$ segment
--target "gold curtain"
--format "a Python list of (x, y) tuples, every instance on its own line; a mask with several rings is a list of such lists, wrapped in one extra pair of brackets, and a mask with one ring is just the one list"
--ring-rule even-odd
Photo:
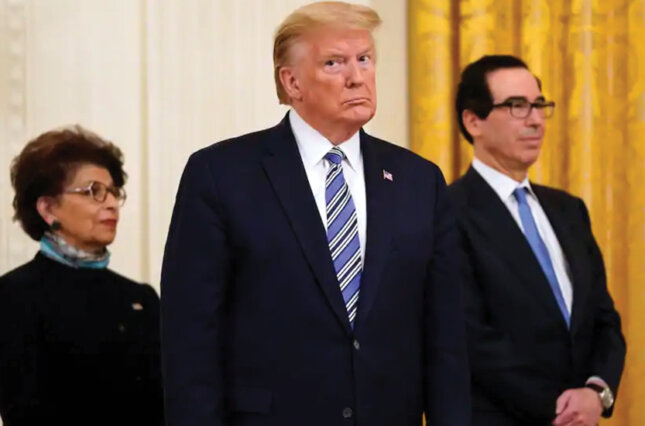
[(603, 251), (607, 269), (609, 287), (621, 316), (628, 347), (626, 363), (614, 417), (602, 424), (618, 426), (645, 425), (645, 268), (645, 102), (645, 0), (408, 0), (410, 125), (411, 149), (440, 165), (449, 182), (461, 175), (468, 167), (472, 158), (472, 149), (459, 134), (454, 111), (455, 88), (461, 68), (485, 54), (506, 53), (522, 57), (535, 74), (541, 78), (545, 96), (556, 101), (556, 112), (547, 124), (547, 133), (540, 160), (531, 170), (531, 180), (560, 188), (582, 197), (589, 208), (596, 238)]

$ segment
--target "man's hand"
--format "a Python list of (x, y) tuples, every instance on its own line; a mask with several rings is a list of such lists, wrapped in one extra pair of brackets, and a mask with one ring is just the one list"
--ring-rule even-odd
[(596, 426), (598, 423), (603, 410), (601, 402), (598, 393), (589, 388), (579, 388), (575, 389), (569, 389), (563, 392), (557, 400), (556, 407), (556, 417), (553, 422), (553, 426)]

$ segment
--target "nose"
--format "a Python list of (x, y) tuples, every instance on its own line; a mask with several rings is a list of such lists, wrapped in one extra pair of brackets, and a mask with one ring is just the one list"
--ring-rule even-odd
[(348, 87), (351, 87), (363, 84), (365, 79), (364, 80), (363, 69), (356, 59), (352, 61), (348, 62), (346, 80)]
[(109, 209), (118, 210), (120, 206), (120, 202), (119, 201), (114, 194), (108, 191), (106, 195), (106, 197), (104, 201), (104, 207), (105, 207)]
[(529, 126), (541, 126), (543, 125), (545, 120), (544, 115), (542, 110), (537, 108), (533, 107), (530, 111), (529, 115), (527, 116), (526, 121)]

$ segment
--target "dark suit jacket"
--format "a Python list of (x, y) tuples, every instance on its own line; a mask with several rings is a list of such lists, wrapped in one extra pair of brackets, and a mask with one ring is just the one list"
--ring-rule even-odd
[(163, 415), (159, 345), (159, 299), (152, 287), (138, 284), (109, 270), (75, 269), (38, 254), (32, 261), (0, 277), (0, 412), (5, 426), (76, 425), (107, 425), (158, 426), (163, 423)]
[[(438, 168), (414, 154), (361, 132), (367, 199), (367, 244), (356, 323), (352, 333), (333, 267), (325, 233), (287, 117), (276, 127), (215, 144), (192, 155), (181, 180), (165, 252), (162, 276), (162, 350), (168, 425), (326, 426), (343, 425), (420, 426), (423, 410), (434, 425), (469, 425), (469, 383), (462, 304), (455, 266), (456, 234), (446, 198), (445, 183)], [(393, 180), (384, 179), (384, 169), (392, 174)]]
[(472, 378), (474, 425), (547, 425), (554, 418), (557, 397), (566, 389), (584, 386), (586, 379), (593, 375), (601, 376), (616, 394), (624, 363), (625, 343), (621, 331), (620, 320), (607, 289), (602, 256), (592, 234), (589, 217), (583, 201), (564, 192), (531, 183), (532, 187), (556, 234), (568, 263), (573, 289), (571, 331), (567, 328), (545, 276), (524, 235), (499, 197), (472, 167), (463, 177), (451, 185), (449, 191), (457, 213), (463, 261), (462, 270), (466, 310), (467, 330)]

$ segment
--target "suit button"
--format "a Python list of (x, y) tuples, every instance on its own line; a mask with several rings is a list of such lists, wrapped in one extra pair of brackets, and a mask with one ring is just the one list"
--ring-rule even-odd
[(360, 348), (360, 344), (356, 338), (353, 342), (353, 347), (357, 350), (361, 349)]
[(126, 329), (125, 325), (121, 323), (119, 324), (118, 325), (118, 331), (122, 333), (124, 333)]
[(344, 408), (342, 414), (345, 419), (348, 419), (352, 417), (353, 413), (352, 409), (348, 407), (346, 408)]

